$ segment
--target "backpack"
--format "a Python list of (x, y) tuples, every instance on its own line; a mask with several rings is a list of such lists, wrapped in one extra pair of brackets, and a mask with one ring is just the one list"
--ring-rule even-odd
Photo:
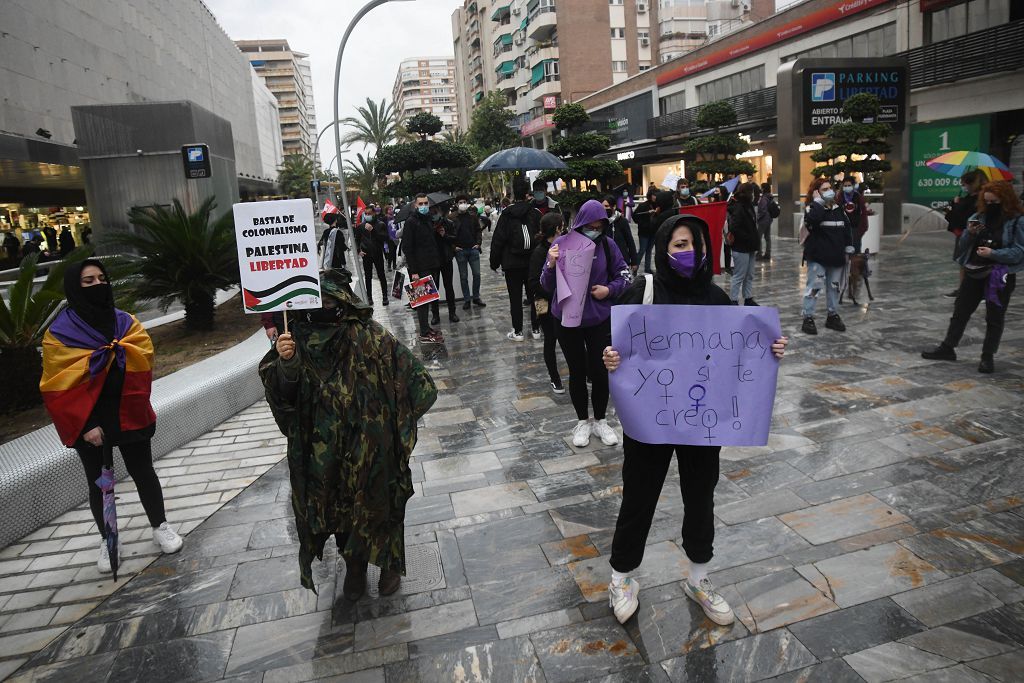
[(778, 218), (781, 213), (781, 208), (773, 197), (768, 203), (767, 208), (767, 212), (769, 216), (773, 219)]

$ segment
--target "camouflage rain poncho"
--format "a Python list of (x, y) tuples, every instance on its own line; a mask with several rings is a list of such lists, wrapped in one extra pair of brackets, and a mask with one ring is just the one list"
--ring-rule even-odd
[(314, 590), (310, 567), (314, 556), (322, 560), (324, 544), (333, 533), (344, 543), (340, 553), (347, 559), (366, 560), (382, 568), (405, 572), (404, 529), (405, 504), (413, 493), (409, 460), (417, 438), (417, 421), (436, 400), (436, 387), (423, 366), (408, 349), (371, 318), (371, 309), (350, 293), (348, 273), (332, 271), (322, 279), (323, 296), (339, 300), (342, 311), (339, 325), (320, 325), (307, 322), (302, 312), (293, 313), (290, 329), (296, 341), (296, 355), (284, 362), (274, 349), (260, 362), (260, 373), (275, 420), (288, 439), (288, 456), (293, 508), (300, 545), (299, 559), (302, 585)]

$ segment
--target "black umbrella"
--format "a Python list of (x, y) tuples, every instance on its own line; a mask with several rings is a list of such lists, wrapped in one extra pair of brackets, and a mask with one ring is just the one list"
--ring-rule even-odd
[(399, 223), (406, 221), (412, 214), (415, 210), (415, 202), (407, 202), (395, 213), (395, 221)]
[(491, 155), (476, 167), (476, 172), (494, 172), (524, 170), (559, 170), (567, 168), (566, 164), (557, 157), (547, 151), (526, 147), (515, 147), (509, 149), (501, 150)]
[(452, 196), (442, 192), (435, 192), (427, 195), (428, 200), (430, 201), (430, 205), (432, 206), (443, 203), (449, 201), (454, 198)]

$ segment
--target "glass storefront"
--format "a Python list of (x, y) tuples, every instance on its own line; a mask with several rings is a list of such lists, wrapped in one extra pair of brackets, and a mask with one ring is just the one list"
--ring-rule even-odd
[[(9, 267), (17, 263), (4, 244), (9, 244), (13, 248), (12, 237), (18, 240), (20, 251), (31, 240), (40, 240), (40, 249), (44, 251), (53, 251), (55, 259), (61, 251), (61, 236), (66, 232), (74, 241), (74, 246), (79, 246), (88, 241), (91, 233), (89, 226), (89, 215), (85, 206), (49, 207), (41, 208), (24, 206), (20, 204), (0, 203), (0, 259)], [(65, 249), (72, 245), (65, 237)]]

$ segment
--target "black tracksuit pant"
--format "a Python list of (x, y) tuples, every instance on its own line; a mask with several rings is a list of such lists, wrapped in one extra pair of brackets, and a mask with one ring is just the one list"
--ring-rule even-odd
[(682, 548), (691, 562), (703, 564), (713, 557), (714, 523), (714, 492), (719, 476), (719, 446), (660, 445), (644, 444), (624, 435), (624, 448), (622, 501), (614, 535), (610, 563), (613, 569), (619, 572), (629, 572), (640, 566), (660, 494), (674, 453), (678, 464), (684, 511), (682, 527)]
[(1008, 274), (1004, 287), (998, 297), (1002, 306), (994, 305), (985, 299), (988, 278), (978, 279), (964, 276), (955, 301), (954, 308), (944, 343), (948, 346), (954, 348), (959, 344), (971, 317), (981, 302), (985, 301), (986, 311), (986, 330), (981, 353), (993, 355), (997, 352), (1003, 331), (1006, 312), (1011, 295), (1015, 287), (1016, 274)]
[(550, 381), (560, 385), (561, 381), (556, 359), (557, 330), (558, 322), (550, 312), (537, 317), (537, 323), (540, 327), (543, 333), (543, 351), (544, 361), (548, 372)]
[[(523, 269), (509, 269), (504, 272), (510, 303), (510, 312), (513, 328), (516, 333), (522, 334), (524, 321), (523, 310), (523, 297), (529, 295), (528, 278), (528, 269)], [(537, 320), (535, 310), (531, 304), (530, 311), (531, 329), (537, 329)]]
[[(456, 303), (454, 285), (454, 269), (453, 262), (450, 258), (443, 262), (439, 271), (433, 273), (439, 293), (443, 279), (446, 301), (450, 318), (456, 314)], [(430, 304), (434, 317), (439, 319), (439, 301), (435, 301)]]
[[(164, 502), (161, 485), (153, 466), (151, 447), (151, 440), (146, 440), (122, 445), (118, 447), (121, 453), (128, 472), (135, 484), (142, 504), (150, 524), (154, 528), (166, 521)], [(75, 448), (82, 462), (88, 482), (90, 508), (101, 535), (106, 536), (103, 521), (102, 492), (95, 482), (100, 477), (103, 464), (102, 449), (80, 439)]]
[(373, 271), (376, 266), (376, 269), (381, 287), (382, 299), (382, 303), (387, 303), (389, 294), (389, 288), (385, 270), (384, 255), (381, 251), (375, 254), (367, 253), (362, 257), (363, 271), (366, 282), (367, 303), (373, 304), (372, 288), (373, 276)]
[(587, 379), (589, 374), (591, 382), (589, 398), (593, 405), (595, 419), (605, 419), (609, 396), (609, 379), (602, 358), (604, 348), (610, 343), (611, 335), (610, 318), (594, 326), (573, 328), (557, 325), (558, 342), (563, 352), (569, 372), (569, 393), (579, 420), (587, 420), (589, 415)]

